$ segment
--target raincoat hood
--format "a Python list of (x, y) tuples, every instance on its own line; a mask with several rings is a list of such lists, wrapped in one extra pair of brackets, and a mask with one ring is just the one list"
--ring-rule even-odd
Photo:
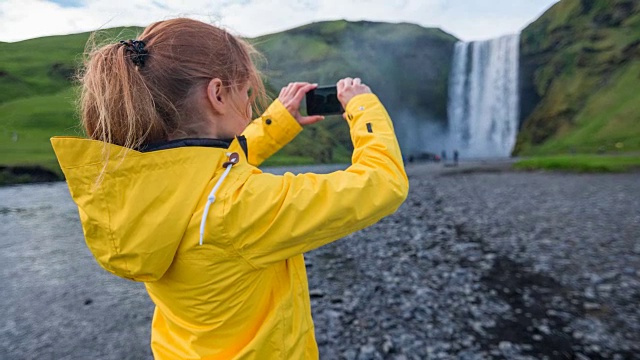
[[(228, 159), (227, 153), (234, 150), (242, 154), (238, 140), (234, 140), (228, 149), (196, 146), (182, 147), (143, 153), (98, 141), (72, 137), (54, 137), (51, 142), (67, 181), (72, 196), (78, 207), (86, 243), (100, 265), (109, 272), (128, 279), (147, 282), (160, 279), (169, 267), (197, 206), (204, 206), (201, 202), (207, 184), (224, 170), (223, 165)], [(109, 155), (105, 166), (105, 154)]]

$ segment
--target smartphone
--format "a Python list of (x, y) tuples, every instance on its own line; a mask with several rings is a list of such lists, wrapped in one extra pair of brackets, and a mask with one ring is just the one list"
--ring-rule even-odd
[(307, 115), (335, 115), (342, 114), (344, 110), (337, 97), (337, 86), (320, 86), (306, 93), (306, 97)]

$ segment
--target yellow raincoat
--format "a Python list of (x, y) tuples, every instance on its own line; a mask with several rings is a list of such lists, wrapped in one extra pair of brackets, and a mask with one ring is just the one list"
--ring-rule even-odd
[[(353, 97), (346, 110), (354, 148), (351, 166), (346, 170), (323, 175), (309, 174), (277, 176), (263, 173), (255, 167), (295, 137), (302, 129), (279, 101), (275, 101), (261, 117), (253, 121), (244, 132), (248, 146), (242, 146), (242, 136), (233, 140), (228, 148), (186, 146), (148, 152), (140, 152), (92, 140), (69, 137), (54, 137), (52, 143), (80, 215), (87, 244), (101, 266), (118, 276), (143, 282), (156, 306), (152, 324), (151, 348), (156, 359), (316, 359), (318, 354), (311, 314), (307, 278), (302, 254), (370, 225), (395, 211), (407, 197), (408, 183), (392, 124), (386, 111), (374, 94)], [(106, 145), (110, 157), (101, 184), (96, 186), (96, 179), (103, 170)], [(228, 162), (234, 152), (240, 155), (236, 163)], [(208, 200), (217, 184), (214, 200)], [(201, 225), (203, 229), (202, 245), (199, 245)]]

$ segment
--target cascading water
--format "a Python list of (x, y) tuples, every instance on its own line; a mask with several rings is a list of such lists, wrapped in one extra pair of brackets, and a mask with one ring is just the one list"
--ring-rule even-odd
[(449, 85), (448, 115), (449, 119), (449, 143), (451, 150), (458, 149), (463, 157), (505, 157), (510, 155), (514, 145), (518, 128), (519, 106), (518, 70), (519, 54), (519, 35), (510, 35), (486, 41), (460, 42), (455, 44), (453, 61)]

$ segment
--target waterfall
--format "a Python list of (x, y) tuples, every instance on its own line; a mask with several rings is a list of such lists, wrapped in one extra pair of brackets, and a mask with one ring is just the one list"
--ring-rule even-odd
[(458, 149), (462, 157), (505, 157), (510, 156), (517, 135), (519, 110), (518, 64), (519, 60), (519, 35), (508, 35), (493, 40), (470, 42), (459, 42), (455, 44), (453, 61), (449, 84), (448, 114), (449, 120), (449, 142), (450, 150)]

